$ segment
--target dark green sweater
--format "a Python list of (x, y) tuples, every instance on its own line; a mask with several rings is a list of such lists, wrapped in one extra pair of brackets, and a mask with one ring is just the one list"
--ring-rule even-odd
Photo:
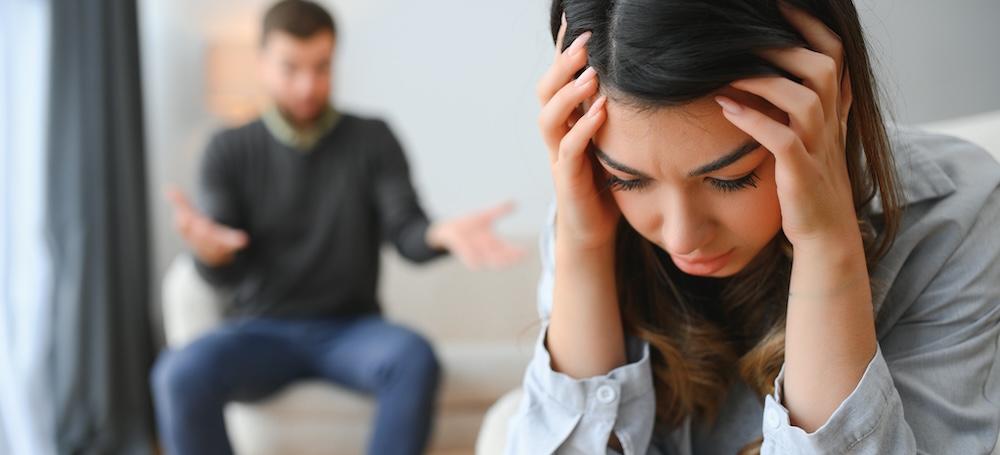
[(237, 254), (232, 264), (213, 268), (199, 262), (196, 267), (207, 281), (234, 291), (233, 316), (347, 316), (380, 312), (376, 296), (380, 247), (384, 239), (392, 241), (403, 256), (419, 263), (442, 254), (426, 245), (425, 236), (429, 221), (419, 204), (409, 176), (408, 165), (399, 144), (385, 123), (344, 114), (334, 128), (305, 153), (278, 142), (260, 119), (238, 128), (222, 131), (212, 139), (205, 153), (201, 169), (199, 203), (206, 214), (220, 223), (249, 233), (249, 247)]

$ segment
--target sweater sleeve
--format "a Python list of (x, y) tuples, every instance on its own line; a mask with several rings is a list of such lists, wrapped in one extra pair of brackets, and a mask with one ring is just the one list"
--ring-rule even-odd
[(401, 146), (385, 122), (376, 121), (373, 133), (373, 140), (376, 145), (375, 156), (374, 194), (377, 213), (384, 237), (393, 243), (401, 255), (414, 262), (424, 262), (443, 254), (443, 251), (433, 249), (426, 243), (426, 235), (430, 222), (419, 203), (418, 197), (411, 181), (409, 167)]
[[(199, 176), (197, 197), (199, 209), (208, 217), (220, 224), (236, 229), (247, 230), (245, 209), (240, 205), (240, 169), (235, 161), (230, 145), (226, 142), (224, 132), (213, 137), (203, 156)], [(204, 279), (215, 286), (226, 287), (236, 286), (245, 275), (248, 268), (249, 257), (253, 249), (253, 238), (248, 246), (236, 254), (230, 263), (220, 266), (209, 266), (195, 256), (196, 269)]]

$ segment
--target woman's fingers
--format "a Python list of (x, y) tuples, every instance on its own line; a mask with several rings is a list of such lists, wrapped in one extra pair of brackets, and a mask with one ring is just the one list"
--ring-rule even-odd
[(850, 109), (852, 97), (842, 39), (821, 21), (804, 11), (789, 5), (783, 1), (778, 4), (783, 15), (793, 27), (797, 29), (809, 45), (815, 51), (802, 48), (766, 51), (763, 56), (785, 70), (803, 80), (803, 84), (817, 92), (823, 102), (824, 113), (832, 123), (835, 118), (837, 124), (845, 122)]
[(846, 124), (852, 101), (852, 95), (849, 73), (844, 66), (843, 44), (840, 38), (818, 19), (781, 1), (781, 11), (791, 25), (799, 31), (812, 49), (797, 48), (762, 51), (761, 56), (803, 81), (800, 85), (782, 78), (761, 78), (739, 81), (731, 85), (736, 88), (760, 96), (787, 113), (791, 119), (790, 127), (811, 152), (827, 147), (815, 147), (825, 137), (836, 137), (843, 144), (846, 131)]
[[(765, 99), (778, 108), (788, 114), (790, 121), (789, 127), (807, 143), (826, 134), (832, 129), (839, 128), (839, 122), (828, 123), (821, 97), (814, 91), (802, 85), (783, 77), (763, 77), (738, 81), (731, 84), (736, 89), (753, 94)], [(838, 109), (836, 103), (832, 103), (834, 110)]]
[(827, 119), (833, 119), (839, 117), (839, 111), (841, 84), (841, 71), (836, 62), (828, 56), (803, 48), (793, 48), (789, 49), (762, 51), (762, 56), (784, 70), (801, 79), (803, 85), (816, 93), (822, 103), (822, 111)]
[[(587, 63), (586, 44), (593, 34), (584, 31), (562, 52), (566, 26), (565, 15), (557, 39), (557, 54), (555, 60), (537, 86), (537, 95), (542, 106), (538, 122), (548, 151), (561, 217), (558, 229), (563, 232), (560, 238), (577, 238), (581, 244), (602, 245), (613, 236), (619, 213), (610, 195), (601, 193), (600, 185), (595, 183), (595, 174), (591, 156), (587, 154), (592, 139), (606, 118), (606, 97), (598, 97), (585, 113), (581, 107), (586, 100), (594, 98), (600, 89), (595, 68), (588, 68), (574, 78)], [(497, 254), (500, 262), (507, 261), (506, 256), (517, 257), (520, 251), (511, 250)]]
[(544, 105), (564, 86), (571, 81), (576, 73), (586, 65), (587, 60), (585, 45), (591, 36), (591, 32), (586, 32), (577, 37), (566, 51), (558, 53), (553, 63), (537, 84), (537, 95), (540, 103)]
[(803, 172), (808, 168), (809, 158), (805, 146), (798, 135), (787, 126), (756, 110), (743, 105), (730, 98), (721, 95), (714, 98), (723, 109), (724, 116), (735, 126), (749, 135), (773, 154), (778, 162), (790, 167), (796, 175), (809, 175)]
[(605, 106), (607, 97), (602, 95), (593, 104), (561, 140), (558, 148), (559, 152), (558, 161), (564, 166), (570, 166), (573, 175), (588, 163), (584, 155), (587, 150), (591, 140), (606, 118)]
[(570, 129), (570, 123), (577, 124), (579, 120), (574, 112), (584, 100), (594, 95), (598, 89), (598, 83), (595, 70), (589, 68), (576, 80), (567, 84), (558, 91), (543, 107), (539, 115), (539, 124), (543, 138), (550, 153), (550, 162), (558, 159), (560, 143)]
[(783, 1), (779, 1), (779, 9), (788, 22), (797, 29), (810, 46), (817, 51), (833, 59), (839, 74), (844, 62), (844, 52), (841, 38), (826, 26), (822, 21), (802, 10), (794, 7)]

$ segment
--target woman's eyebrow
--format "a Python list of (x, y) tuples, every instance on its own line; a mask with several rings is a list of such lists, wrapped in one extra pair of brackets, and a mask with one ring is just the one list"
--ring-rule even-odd
[(760, 144), (756, 140), (752, 139), (738, 147), (724, 156), (712, 162), (698, 168), (688, 174), (689, 177), (695, 177), (711, 173), (722, 169), (738, 161), (746, 155), (759, 148)]
[(594, 145), (592, 145), (596, 156), (609, 167), (624, 173), (643, 179), (649, 179), (648, 175), (615, 161), (603, 151)]

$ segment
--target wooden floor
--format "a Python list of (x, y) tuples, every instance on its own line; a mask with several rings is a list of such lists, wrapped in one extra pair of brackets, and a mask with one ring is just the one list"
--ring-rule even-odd
[[(433, 451), (428, 453), (427, 455), (474, 455), (474, 449), (469, 449), (467, 450), (449, 450)], [(154, 445), (154, 453), (158, 455), (164, 455), (159, 446), (160, 445)]]

